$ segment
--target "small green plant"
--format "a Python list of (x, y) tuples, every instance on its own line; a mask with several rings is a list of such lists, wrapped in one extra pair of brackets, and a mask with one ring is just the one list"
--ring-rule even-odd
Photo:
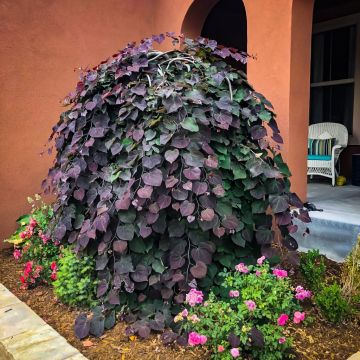
[(241, 263), (236, 266), (236, 272), (222, 273), (224, 279), (221, 294), (226, 292), (227, 296), (219, 299), (212, 292), (204, 303), (204, 294), (200, 291), (192, 288), (187, 295), (186, 301), (189, 306), (175, 317), (174, 321), (181, 324), (182, 329), (186, 330), (188, 346), (205, 345), (211, 350), (213, 359), (219, 359), (224, 360), (236, 358), (241, 359), (249, 357), (262, 360), (277, 360), (286, 358), (293, 340), (284, 336), (284, 327), (291, 321), (296, 324), (300, 324), (305, 318), (298, 301), (310, 297), (311, 293), (299, 286), (295, 290), (291, 285), (285, 270), (277, 269), (271, 270), (269, 265), (262, 256), (258, 261), (258, 266), (247, 266)]
[(34, 198), (28, 197), (27, 200), (31, 205), (32, 209), (30, 214), (26, 214), (20, 217), (17, 221), (19, 225), (18, 228), (7, 242), (12, 243), (14, 247), (13, 255), (15, 259), (25, 263), (22, 275), (20, 276), (21, 286), (22, 289), (32, 288), (42, 283), (48, 283), (55, 280), (57, 267), (56, 262), (60, 251), (59, 242), (53, 241), (47, 233), (48, 225), (53, 215), (53, 210), (51, 206), (44, 203), (39, 195), (35, 194)]
[(349, 314), (351, 310), (350, 306), (342, 294), (342, 290), (340, 284), (335, 283), (331, 285), (326, 285), (316, 294), (315, 299), (317, 305), (320, 309), (324, 317), (329, 321), (335, 323), (339, 323)]
[(91, 257), (85, 256), (80, 258), (69, 248), (65, 248), (62, 252), (62, 256), (58, 262), (59, 266), (57, 273), (57, 280), (53, 283), (56, 296), (64, 303), (73, 306), (84, 306), (91, 307), (95, 306), (97, 302), (96, 297), (96, 290), (97, 282), (95, 272), (95, 260)]
[(325, 267), (324, 259), (322, 255), (320, 255), (319, 250), (315, 249), (313, 250), (309, 250), (308, 252), (301, 255), (300, 266), (300, 270), (308, 287), (314, 291), (318, 290), (322, 287), (325, 277), (326, 265)]

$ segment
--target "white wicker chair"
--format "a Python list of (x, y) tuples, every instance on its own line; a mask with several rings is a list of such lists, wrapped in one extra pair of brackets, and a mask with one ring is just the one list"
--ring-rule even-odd
[(315, 124), (309, 126), (309, 139), (319, 139), (325, 132), (329, 133), (332, 137), (336, 139), (335, 144), (332, 149), (331, 158), (330, 160), (307, 160), (307, 175), (313, 176), (314, 175), (318, 175), (330, 178), (332, 179), (332, 186), (334, 186), (336, 177), (338, 173), (336, 169), (336, 164), (343, 149), (347, 147), (348, 141), (348, 133), (347, 129), (344, 125), (336, 123), (328, 122), (321, 123)]

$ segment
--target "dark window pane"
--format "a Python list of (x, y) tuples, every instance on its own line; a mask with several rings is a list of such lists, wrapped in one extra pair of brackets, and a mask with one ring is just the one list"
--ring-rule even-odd
[(331, 98), (332, 96), (331, 107), (331, 116), (330, 121), (333, 122), (344, 124), (347, 128), (350, 134), (352, 134), (353, 111), (354, 93), (354, 84), (345, 84), (343, 85), (331, 86), (332, 91)]
[(336, 80), (350, 78), (354, 77), (354, 61), (355, 33), (355, 26), (354, 26), (337, 29), (332, 31), (331, 68), (331, 80)]
[(354, 74), (355, 47), (356, 35), (356, 26), (354, 25), (318, 33), (313, 35), (312, 40), (311, 76), (311, 83), (344, 79), (353, 78)]
[(315, 87), (311, 87), (310, 98), (310, 124), (325, 122), (334, 122), (344, 124), (347, 128), (350, 134), (352, 133), (353, 110), (354, 90), (354, 84), (345, 84), (343, 85), (339, 85)]

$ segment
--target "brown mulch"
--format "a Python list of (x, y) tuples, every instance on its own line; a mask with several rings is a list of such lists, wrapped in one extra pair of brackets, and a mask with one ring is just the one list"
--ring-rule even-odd
[[(135, 359), (150, 360), (166, 360), (209, 359), (209, 356), (199, 349), (183, 348), (176, 346), (166, 347), (162, 345), (159, 335), (153, 335), (147, 340), (135, 339), (131, 341), (125, 335), (126, 324), (120, 322), (112, 329), (108, 331), (100, 338), (93, 338), (83, 341), (78, 340), (73, 334), (73, 323), (79, 312), (57, 301), (51, 287), (41, 286), (31, 290), (20, 290), (19, 278), (22, 268), (22, 264), (15, 261), (11, 255), (11, 251), (3, 249), (0, 253), (0, 281), (20, 299), (24, 302), (90, 360), (131, 360)], [(354, 353), (360, 350), (360, 319), (353, 318), (340, 325), (330, 324), (324, 320), (313, 305), (308, 304), (305, 310), (313, 318), (313, 322), (305, 326), (290, 328), (290, 333), (294, 338), (294, 346), (295, 358), (301, 360), (345, 360)], [(338, 277), (340, 270), (339, 264), (329, 261), (327, 263), (329, 277)], [(296, 272), (291, 276), (296, 278), (297, 284), (301, 284), (301, 278)]]

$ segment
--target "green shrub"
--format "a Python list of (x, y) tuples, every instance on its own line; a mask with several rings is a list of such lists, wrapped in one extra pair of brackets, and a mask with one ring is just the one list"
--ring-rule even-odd
[(175, 317), (175, 322), (179, 322), (187, 334), (188, 344), (192, 346), (205, 344), (211, 350), (213, 359), (231, 359), (239, 353), (246, 358), (250, 357), (255, 359), (270, 360), (283, 359), (291, 346), (292, 339), (284, 337), (284, 328), (288, 322), (292, 321), (297, 324), (301, 323), (305, 318), (305, 313), (301, 312), (301, 308), (294, 296), (294, 292), (285, 270), (275, 269), (271, 271), (268, 263), (256, 266), (246, 266), (242, 264), (237, 265), (237, 272), (223, 273), (224, 281), (222, 285), (223, 293), (228, 295), (218, 300), (214, 293), (210, 293), (208, 300), (203, 303), (203, 295), (201, 291), (193, 289), (187, 294), (187, 301), (189, 308), (183, 311)]
[(324, 261), (323, 255), (320, 255), (319, 250), (315, 249), (313, 250), (309, 250), (308, 252), (301, 255), (300, 266), (300, 270), (308, 287), (313, 291), (318, 290), (321, 288), (324, 281), (326, 268)]
[(328, 320), (334, 323), (339, 323), (349, 314), (351, 309), (348, 303), (343, 296), (340, 285), (336, 283), (324, 286), (317, 294), (315, 298), (317, 306), (319, 307), (324, 317)]
[(91, 307), (96, 305), (96, 287), (97, 283), (94, 270), (95, 268), (94, 258), (85, 256), (80, 258), (76, 256), (70, 248), (65, 248), (62, 253), (62, 256), (59, 261), (59, 268), (57, 274), (57, 280), (53, 283), (55, 291), (55, 293), (60, 300), (66, 304), (73, 306), (86, 306)]

